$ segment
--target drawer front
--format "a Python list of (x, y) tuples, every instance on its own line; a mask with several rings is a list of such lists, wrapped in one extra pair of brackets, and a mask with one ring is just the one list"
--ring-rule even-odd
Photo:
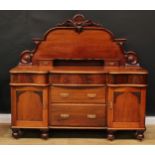
[(106, 74), (87, 74), (89, 73), (85, 74), (73, 74), (69, 73), (71, 74), (59, 73), (60, 74), (53, 73), (55, 74), (50, 74), (49, 77), (49, 83), (60, 84), (76, 84), (74, 83), (79, 84), (105, 84), (106, 82)]
[(87, 104), (66, 104), (51, 104), (50, 107), (49, 121), (51, 126), (60, 126), (77, 127), (75, 126), (82, 127), (102, 127), (106, 126), (106, 105), (104, 104), (91, 104), (93, 105)]
[(44, 74), (39, 74), (25, 73), (21, 73), (17, 74), (12, 74), (11, 77), (11, 83), (31, 83), (40, 84), (44, 84), (48, 83), (48, 77)]
[(94, 102), (105, 103), (105, 88), (103, 87), (72, 87), (60, 87), (52, 86), (51, 89), (51, 95), (50, 93), (51, 98), (51, 102), (81, 102), (87, 102), (89, 103)]
[(109, 79), (108, 83), (113, 84), (146, 84), (147, 82), (147, 74), (111, 74), (113, 75), (109, 75)]

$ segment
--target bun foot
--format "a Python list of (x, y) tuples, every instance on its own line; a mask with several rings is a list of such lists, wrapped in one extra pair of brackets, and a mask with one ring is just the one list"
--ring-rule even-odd
[(20, 138), (22, 135), (22, 133), (20, 129), (12, 129), (12, 137), (14, 137), (16, 139)]
[(115, 131), (108, 131), (107, 139), (111, 141), (115, 139), (114, 132)]
[(137, 139), (141, 141), (144, 139), (144, 131), (142, 130), (138, 131), (136, 131), (136, 135), (135, 133)]
[(41, 130), (41, 138), (44, 139), (48, 139), (49, 135), (48, 130)]

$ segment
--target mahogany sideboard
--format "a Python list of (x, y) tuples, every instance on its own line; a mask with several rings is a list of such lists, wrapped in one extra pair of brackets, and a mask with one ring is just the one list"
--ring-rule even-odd
[(115, 38), (113, 33), (90, 20), (86, 20), (83, 15), (77, 14), (73, 18), (66, 21), (47, 31), (44, 35), (42, 39), (34, 38), (33, 40), (36, 45), (34, 51), (26, 50), (21, 53), (19, 65), (10, 70), (11, 78), (10, 87), (11, 85), (12, 133), (13, 137), (18, 138), (22, 133), (22, 129), (40, 129), (42, 138), (48, 138), (48, 133), (49, 129), (106, 129), (108, 139), (113, 140), (115, 135), (115, 131), (122, 130), (133, 130), (137, 139), (141, 140), (144, 138), (145, 124), (146, 91), (147, 85), (147, 79), (148, 71), (140, 66), (139, 60), (137, 54), (133, 51), (125, 51), (123, 47), (126, 39), (122, 38)]

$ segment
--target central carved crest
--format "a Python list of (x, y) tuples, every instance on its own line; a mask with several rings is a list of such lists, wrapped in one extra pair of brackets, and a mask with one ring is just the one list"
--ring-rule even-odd
[(74, 27), (77, 33), (78, 31), (78, 33), (82, 32), (83, 28), (87, 26), (90, 26), (101, 27), (101, 25), (93, 22), (94, 21), (88, 20), (86, 20), (84, 16), (80, 14), (75, 15), (72, 19), (70, 19), (61, 24), (56, 25), (61, 27), (61, 26), (65, 27), (63, 26), (68, 27)]

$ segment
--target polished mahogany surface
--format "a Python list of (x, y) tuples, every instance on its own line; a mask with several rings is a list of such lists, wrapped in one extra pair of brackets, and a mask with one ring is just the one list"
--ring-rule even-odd
[(145, 113), (146, 99), (147, 77), (148, 71), (144, 68), (140, 66), (139, 60), (137, 54), (133, 51), (126, 52), (123, 47), (126, 39), (122, 38), (115, 38), (113, 34), (108, 30), (90, 20), (86, 20), (84, 16), (78, 14), (73, 17), (73, 19), (68, 20), (47, 31), (42, 39), (34, 38), (33, 40), (36, 45), (35, 49), (32, 51), (26, 50), (21, 53), (20, 62), (16, 67), (10, 70), (11, 77), (10, 81), (11, 91), (12, 113), (12, 128), (14, 137), (19, 137), (23, 128), (34, 128), (42, 130), (41, 136), (44, 138), (48, 138), (48, 129), (56, 128), (85, 129), (108, 129), (108, 139), (112, 140), (114, 137), (114, 131), (121, 130), (131, 130), (136, 131), (136, 137), (141, 140), (144, 138), (143, 132), (145, 131)]

